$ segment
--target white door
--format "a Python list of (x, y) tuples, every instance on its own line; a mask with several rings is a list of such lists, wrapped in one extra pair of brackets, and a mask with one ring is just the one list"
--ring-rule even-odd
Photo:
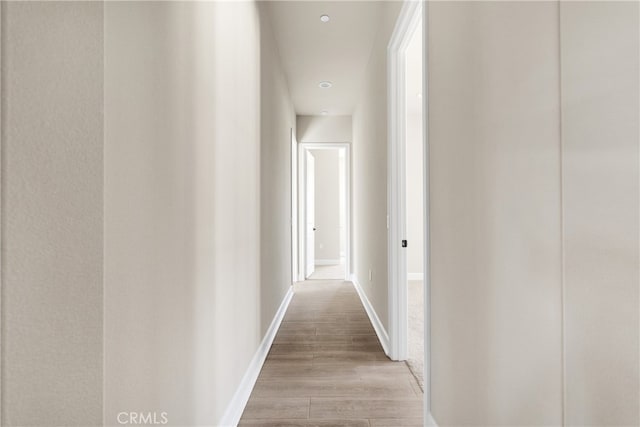
[(306, 154), (306, 201), (305, 205), (306, 219), (306, 272), (305, 277), (309, 277), (314, 272), (315, 266), (315, 241), (314, 237), (315, 231), (315, 179), (315, 165), (313, 155), (307, 151)]

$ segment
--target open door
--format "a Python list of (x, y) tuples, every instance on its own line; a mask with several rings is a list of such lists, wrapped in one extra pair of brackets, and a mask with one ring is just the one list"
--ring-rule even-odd
[(305, 277), (307, 278), (315, 271), (315, 241), (314, 237), (315, 231), (315, 160), (312, 154), (308, 151), (306, 151), (306, 198), (305, 202), (306, 222), (306, 231), (305, 235), (306, 239), (306, 244)]
[[(297, 199), (298, 219), (298, 281), (307, 280), (312, 275), (319, 280), (351, 280), (350, 262), (351, 258), (351, 249), (350, 160), (350, 143), (299, 143), (297, 148), (298, 154), (298, 195)], [(333, 216), (326, 228), (322, 223), (322, 219), (315, 214), (323, 211), (316, 212), (316, 173), (319, 173), (317, 187), (319, 200), (326, 198), (330, 191), (335, 192), (339, 198), (339, 202), (335, 209), (339, 214), (339, 221)], [(329, 169), (336, 172), (334, 178), (329, 185), (323, 176), (327, 159), (325, 155), (328, 150), (335, 154), (335, 166)], [(339, 233), (339, 243), (331, 236), (331, 249), (327, 253), (327, 246), (323, 236), (315, 233), (334, 229)], [(330, 203), (323, 201), (321, 208), (327, 207)], [(315, 268), (316, 264), (326, 266), (319, 269)], [(331, 187), (334, 180), (336, 188)], [(335, 246), (341, 246), (338, 251)]]

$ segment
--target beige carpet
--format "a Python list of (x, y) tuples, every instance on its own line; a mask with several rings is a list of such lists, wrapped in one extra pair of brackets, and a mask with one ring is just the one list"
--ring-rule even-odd
[(314, 272), (308, 279), (311, 280), (344, 280), (345, 276), (345, 267), (343, 263), (338, 265), (316, 265)]
[(424, 389), (424, 306), (423, 281), (408, 281), (408, 327), (408, 354), (407, 365), (416, 378), (421, 388)]

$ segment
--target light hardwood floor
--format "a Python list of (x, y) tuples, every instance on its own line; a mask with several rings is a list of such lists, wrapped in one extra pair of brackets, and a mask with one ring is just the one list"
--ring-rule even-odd
[(422, 426), (422, 391), (404, 362), (393, 362), (386, 357), (352, 284), (348, 282), (315, 280), (295, 284), (295, 293), (257, 382), (239, 425), (272, 427), (281, 426), (328, 426), (376, 427)]

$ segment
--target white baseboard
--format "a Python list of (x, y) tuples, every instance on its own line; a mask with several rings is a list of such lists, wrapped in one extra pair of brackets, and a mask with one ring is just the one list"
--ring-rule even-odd
[(270, 348), (291, 300), (293, 296), (293, 287), (290, 287), (275, 315), (265, 335), (247, 369), (236, 391), (218, 424), (221, 427), (236, 427), (239, 422), (256, 382)]
[(340, 263), (340, 259), (316, 259), (315, 261), (315, 265), (339, 265)]
[(355, 274), (351, 274), (351, 280), (359, 296), (371, 322), (374, 328), (386, 355), (388, 356), (390, 348), (389, 341), (389, 337), (375, 310), (371, 304), (364, 291), (360, 285)]
[(407, 280), (424, 280), (424, 277), (423, 273), (407, 273)]

